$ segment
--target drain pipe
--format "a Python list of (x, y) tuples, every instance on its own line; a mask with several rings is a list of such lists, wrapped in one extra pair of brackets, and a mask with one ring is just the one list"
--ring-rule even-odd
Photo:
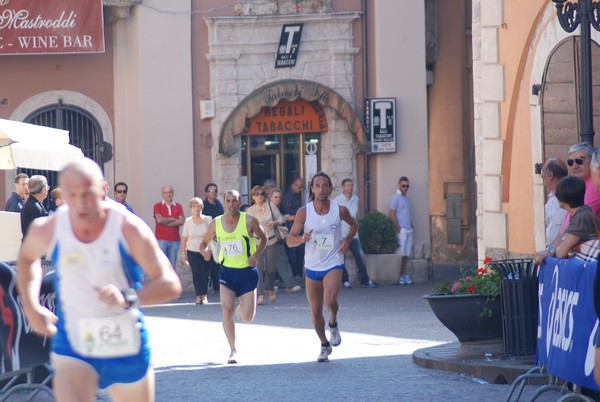
[[(367, 50), (368, 46), (367, 37), (367, 0), (362, 0), (362, 10), (363, 14), (362, 19), (362, 31), (363, 53), (362, 59), (363, 69), (363, 123), (365, 120), (366, 116), (364, 115), (366, 98), (368, 97), (368, 63)], [(370, 186), (369, 151), (364, 152), (364, 184), (365, 204), (364, 202), (365, 213), (370, 212)]]

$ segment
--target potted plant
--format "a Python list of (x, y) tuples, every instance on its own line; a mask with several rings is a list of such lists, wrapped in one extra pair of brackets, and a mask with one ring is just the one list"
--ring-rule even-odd
[(458, 354), (462, 356), (470, 356), (483, 353), (500, 354), (504, 353), (502, 317), (500, 294), (500, 277), (495, 269), (489, 265), (491, 258), (484, 259), (484, 264), (481, 268), (463, 270), (461, 277), (456, 280), (446, 281), (434, 286), (432, 294), (423, 296), (428, 302), (436, 317), (458, 338), (460, 345)]
[(393, 221), (386, 215), (378, 211), (374, 211), (368, 213), (359, 220), (359, 235), (362, 247), (366, 258), (369, 277), (375, 282), (381, 284), (397, 284), (400, 276), (400, 266), (401, 256), (394, 253), (398, 246), (397, 233)]

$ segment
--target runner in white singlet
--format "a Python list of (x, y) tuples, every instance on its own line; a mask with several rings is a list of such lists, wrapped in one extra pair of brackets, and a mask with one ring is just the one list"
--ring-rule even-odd
[[(98, 388), (107, 388), (112, 400), (119, 402), (154, 402), (154, 372), (150, 362), (150, 351), (146, 331), (138, 305), (161, 303), (178, 297), (181, 292), (181, 284), (167, 258), (160, 250), (152, 232), (141, 219), (102, 200), (102, 173), (98, 165), (89, 159), (81, 158), (66, 165), (59, 175), (59, 183), (67, 206), (52, 216), (33, 221), (21, 248), (18, 264), (18, 286), (25, 314), (34, 332), (42, 336), (53, 337), (51, 360), (54, 370), (53, 382), (56, 399), (60, 401), (94, 402)], [(56, 315), (39, 303), (39, 292), (42, 275), (40, 259), (46, 253), (56, 265)], [(150, 279), (142, 288), (141, 281), (144, 274)]]
[[(337, 315), (339, 307), (337, 299), (341, 284), (341, 277), (344, 266), (344, 254), (348, 251), (350, 242), (354, 237), (358, 229), (358, 223), (352, 216), (347, 208), (329, 199), (332, 189), (332, 182), (327, 174), (319, 172), (312, 178), (309, 191), (310, 202), (304, 207), (300, 208), (297, 213), (287, 241), (288, 247), (295, 247), (301, 244), (306, 243), (305, 260), (306, 289), (311, 311), (311, 319), (315, 330), (321, 342), (321, 349), (317, 362), (326, 362), (332, 351), (332, 346), (337, 346), (342, 342), (337, 321)], [(324, 316), (322, 311), (324, 302), (327, 307), (329, 317), (330, 339), (326, 337)], [(343, 219), (349, 226), (349, 231), (347, 237), (342, 237), (341, 230), (341, 223)], [(303, 229), (305, 234), (299, 235)]]

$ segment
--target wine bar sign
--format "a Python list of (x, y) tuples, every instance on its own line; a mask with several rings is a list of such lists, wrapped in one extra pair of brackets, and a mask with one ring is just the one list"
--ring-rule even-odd
[(37, 1), (0, 0), (0, 55), (33, 54), (96, 53), (101, 53), (105, 50), (102, 0), (49, 0)]

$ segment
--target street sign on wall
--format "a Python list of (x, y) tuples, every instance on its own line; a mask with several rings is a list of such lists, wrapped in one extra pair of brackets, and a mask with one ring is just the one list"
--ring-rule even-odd
[(103, 0), (46, 0), (40, 1), (0, 0), (0, 55), (31, 54), (97, 53), (105, 52), (104, 36), (103, 9)]
[(301, 36), (302, 35), (303, 23), (296, 24), (287, 24), (283, 25), (276, 57), (275, 68), (294, 67), (296, 63)]
[(391, 153), (396, 152), (396, 102), (395, 98), (368, 98), (366, 101), (366, 123), (370, 145), (371, 153)]

